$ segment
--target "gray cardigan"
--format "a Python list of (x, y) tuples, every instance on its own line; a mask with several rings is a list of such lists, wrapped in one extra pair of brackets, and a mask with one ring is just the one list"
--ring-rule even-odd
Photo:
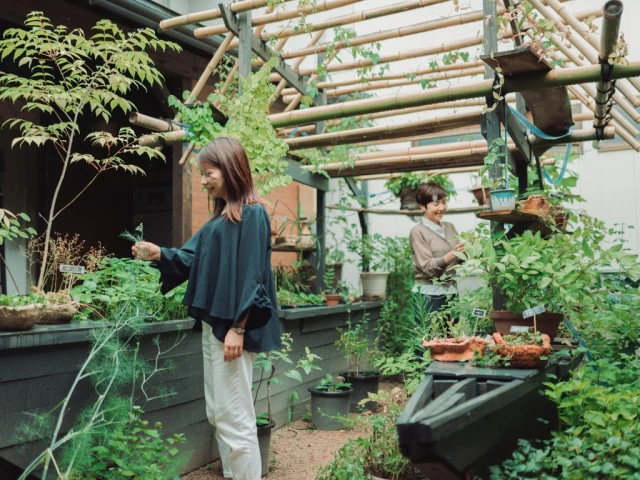
[[(451, 264), (447, 265), (443, 257), (459, 243), (458, 234), (453, 224), (446, 222), (441, 222), (444, 229), (445, 238), (443, 238), (421, 222), (412, 228), (409, 237), (410, 244), (412, 252), (412, 263), (416, 282), (422, 284), (431, 284), (433, 279), (442, 276), (446, 271), (451, 269), (456, 264), (460, 262), (458, 258)], [(452, 285), (454, 281), (451, 280), (444, 282), (444, 285)]]

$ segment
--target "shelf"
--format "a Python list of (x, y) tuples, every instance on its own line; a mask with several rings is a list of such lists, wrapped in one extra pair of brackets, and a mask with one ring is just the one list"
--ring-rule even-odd
[(526, 230), (532, 231), (533, 233), (540, 232), (543, 237), (546, 237), (553, 232), (552, 228), (545, 222), (544, 218), (536, 214), (515, 210), (498, 210), (494, 211), (486, 211), (475, 214), (479, 218), (500, 223), (513, 225), (507, 235), (511, 237), (522, 234)]
[(302, 248), (289, 245), (272, 245), (272, 251), (275, 252), (292, 252), (296, 253), (301, 252), (313, 252), (316, 250), (315, 247), (310, 247)]

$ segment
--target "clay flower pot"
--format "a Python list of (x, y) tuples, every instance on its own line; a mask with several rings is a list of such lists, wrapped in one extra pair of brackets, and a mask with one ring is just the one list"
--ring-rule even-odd
[(551, 207), (547, 199), (544, 195), (531, 195), (525, 200), (520, 202), (520, 210), (524, 212), (535, 214), (541, 216), (545, 216), (549, 215)]
[(325, 302), (327, 306), (334, 306), (339, 304), (340, 303), (341, 295), (335, 294), (325, 294)]
[(457, 361), (468, 361), (472, 360), (476, 351), (482, 356), (487, 345), (487, 341), (479, 337), (472, 337), (461, 340), (451, 339), (437, 339), (423, 342), (423, 346), (427, 349), (431, 349), (431, 358), (438, 361), (452, 362)]
[(485, 187), (476, 187), (471, 189), (471, 191), (479, 205), (481, 206), (489, 204), (489, 188)]
[(495, 349), (496, 353), (501, 356), (510, 357), (509, 361), (510, 367), (517, 368), (542, 368), (547, 362), (547, 360), (541, 360), (541, 356), (548, 356), (551, 352), (551, 343), (550, 338), (547, 334), (542, 334), (542, 345), (507, 345), (505, 341), (500, 333), (494, 333), (493, 338), (496, 344)]

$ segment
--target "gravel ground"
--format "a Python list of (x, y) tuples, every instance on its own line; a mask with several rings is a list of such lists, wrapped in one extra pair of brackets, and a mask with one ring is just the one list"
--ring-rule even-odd
[[(271, 448), (272, 453), (271, 457), (272, 465), (266, 480), (314, 480), (318, 469), (327, 464), (332, 460), (337, 450), (349, 440), (363, 435), (362, 431), (350, 430), (328, 431), (314, 430), (310, 428), (310, 423), (302, 420), (298, 420), (273, 432)], [(218, 461), (212, 464), (183, 476), (181, 480), (223, 480), (220, 463)], [(400, 384), (390, 383), (380, 384), (380, 389), (390, 390)]]

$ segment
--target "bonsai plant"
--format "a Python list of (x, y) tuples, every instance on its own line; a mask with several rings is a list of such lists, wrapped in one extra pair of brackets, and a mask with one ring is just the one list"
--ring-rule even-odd
[(339, 376), (335, 377), (328, 373), (316, 386), (308, 388), (311, 395), (311, 419), (313, 426), (319, 430), (338, 430), (343, 428), (343, 424), (339, 417), (347, 417), (350, 409), (350, 398), (352, 393), (352, 389), (349, 383), (345, 382), (343, 378)]
[[(282, 344), (280, 350), (259, 353), (254, 364), (254, 369), (260, 370), (260, 377), (255, 384), (254, 407), (256, 406), (262, 385), (266, 386), (266, 393), (267, 411), (256, 416), (262, 465), (262, 477), (268, 473), (270, 461), (270, 445), (271, 433), (275, 425), (272, 413), (271, 397), (272, 393), (271, 386), (280, 384), (287, 378), (301, 383), (303, 379), (301, 371), (308, 375), (313, 371), (322, 369), (314, 362), (322, 359), (310, 351), (309, 347), (305, 347), (304, 353), (295, 363), (291, 358), (293, 343), (290, 333), (283, 333), (281, 338)], [(282, 371), (277, 372), (279, 366), (285, 367)]]
[(348, 370), (340, 375), (353, 387), (350, 403), (350, 412), (358, 412), (363, 410), (375, 410), (378, 405), (374, 402), (367, 402), (363, 407), (360, 402), (371, 393), (377, 394), (381, 375), (379, 371), (369, 370), (370, 361), (376, 349), (370, 346), (369, 332), (367, 315), (365, 314), (361, 322), (354, 326), (349, 320), (346, 328), (336, 328), (340, 335), (335, 343), (338, 348), (346, 357)]
[(419, 185), (430, 182), (439, 184), (448, 192), (450, 196), (456, 196), (455, 188), (453, 183), (447, 175), (443, 174), (432, 175), (427, 173), (422, 174), (410, 172), (400, 174), (390, 178), (385, 182), (385, 188), (400, 199), (400, 209), (407, 210), (418, 210), (419, 207), (416, 201), (416, 192)]

